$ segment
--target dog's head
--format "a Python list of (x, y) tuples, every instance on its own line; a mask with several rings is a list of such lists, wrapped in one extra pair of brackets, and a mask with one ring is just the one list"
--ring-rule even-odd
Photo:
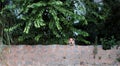
[(69, 45), (74, 45), (75, 43), (75, 39), (73, 38), (69, 38), (69, 42), (68, 40)]

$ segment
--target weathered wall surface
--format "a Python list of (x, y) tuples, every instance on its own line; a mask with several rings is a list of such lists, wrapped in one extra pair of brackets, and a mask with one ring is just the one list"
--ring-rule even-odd
[[(98, 49), (95, 60), (93, 57), (94, 57), (93, 49), (95, 48), (92, 46), (77, 46), (61, 45), (50, 45), (46, 46), (40, 45), (32, 45), (34, 46), (26, 45), (28, 46), (24, 45), (16, 45), (18, 46), (13, 45), (12, 47), (11, 45), (11, 48), (6, 47), (3, 49), (3, 53), (1, 54), (4, 54), (0, 60), (1, 60), (0, 62), (0, 66), (120, 66), (120, 63), (117, 62), (116, 59), (118, 51), (119, 50), (114, 49), (114, 48), (111, 50), (102, 50), (101, 46), (97, 46), (97, 51)], [(10, 49), (10, 53), (9, 51)]]

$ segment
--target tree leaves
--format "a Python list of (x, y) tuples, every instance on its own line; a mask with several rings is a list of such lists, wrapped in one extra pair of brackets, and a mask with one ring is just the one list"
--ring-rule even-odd
[(4, 28), (4, 31), (7, 32), (12, 32), (20, 26), (22, 24), (18, 24), (11, 27), (7, 28)]
[(34, 21), (34, 25), (36, 28), (40, 28), (40, 26), (45, 26), (46, 25), (43, 20), (42, 17), (43, 11), (40, 11), (40, 12)]
[[(59, 39), (58, 43), (59, 42), (65, 42), (66, 44), (66, 40), (71, 37), (74, 37), (74, 32), (78, 33), (78, 36), (82, 38), (78, 40), (80, 40), (85, 41), (87, 43), (84, 39), (83, 37), (89, 36), (88, 35), (88, 33), (80, 29), (76, 29), (74, 26), (74, 21), (77, 20), (82, 23), (79, 24), (87, 25), (88, 23), (84, 15), (79, 15), (74, 13), (74, 9), (72, 5), (71, 7), (72, 1), (67, 1), (69, 0), (62, 2), (64, 1), (58, 0), (51, 0), (46, 2), (43, 0), (33, 3), (33, 1), (29, 0), (22, 1), (18, 1), (14, 0), (13, 6), (14, 5), (15, 5), (14, 9), (10, 8), (11, 9), (13, 9), (13, 12), (15, 8), (16, 10), (20, 11), (19, 12), (17, 16), (18, 16), (22, 15), (21, 16), (20, 18), (16, 18), (16, 24), (20, 26), (17, 26), (13, 23), (14, 24), (9, 26), (13, 26), (8, 28), (11, 32), (15, 32), (14, 30), (19, 28), (23, 33), (19, 33), (19, 30), (17, 30), (18, 34), (17, 33), (18, 39), (18, 40), (22, 41), (26, 40), (27, 37), (27, 40), (33, 39), (37, 41), (38, 43), (40, 40), (43, 41), (48, 40), (45, 42), (48, 42), (54, 40), (55, 42), (55, 39), (57, 44), (57, 39)], [(7, 31), (6, 28), (5, 30)], [(7, 10), (6, 11), (7, 13)]]
[(36, 38), (34, 38), (38, 43), (39, 39), (43, 36), (40, 34), (34, 37)]
[(29, 8), (36, 8), (46, 6), (47, 4), (41, 1), (40, 2), (34, 3), (30, 5), (26, 6)]
[(63, 6), (63, 2), (59, 1), (52, 1), (48, 3), (49, 5), (54, 6), (52, 5), (57, 6)]
[(55, 22), (55, 24), (58, 30), (61, 30), (62, 28), (60, 25), (59, 21), (59, 17), (58, 19), (57, 14), (55, 10), (50, 10), (50, 12), (52, 15)]
[(31, 26), (33, 24), (29, 21), (30, 22), (26, 23), (26, 26), (23, 32), (28, 34)]

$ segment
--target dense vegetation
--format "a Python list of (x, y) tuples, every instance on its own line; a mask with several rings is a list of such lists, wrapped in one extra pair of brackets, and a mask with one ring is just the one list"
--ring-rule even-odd
[[(32, 44), (63, 44), (67, 43), (68, 38), (70, 38), (71, 37), (76, 39), (77, 44), (82, 44), (80, 43), (87, 44), (94, 43), (95, 39), (95, 37), (98, 37), (98, 41), (102, 40), (103, 41), (102, 39), (109, 40), (107, 41), (111, 40), (111, 36), (114, 36), (114, 39), (120, 40), (120, 18), (119, 20), (120, 14), (120, 9), (119, 0), (107, 0), (100, 2), (102, 3), (98, 3), (88, 0), (75, 0), (77, 1), (71, 0), (27, 0), (1, 0), (0, 5), (1, 5), (0, 10), (0, 23), (3, 29), (1, 33), (2, 33), (3, 38), (3, 42), (6, 44), (17, 44), (21, 43)], [(76, 13), (75, 13), (75, 10), (77, 10), (82, 14)], [(81, 7), (76, 7), (76, 5), (74, 4), (76, 4)]]

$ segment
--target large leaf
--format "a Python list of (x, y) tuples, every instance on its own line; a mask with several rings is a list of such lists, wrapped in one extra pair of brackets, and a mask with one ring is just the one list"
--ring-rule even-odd
[(11, 27), (7, 28), (4, 28), (4, 31), (7, 32), (12, 32), (20, 26), (22, 24), (18, 24)]
[(30, 21), (26, 23), (26, 26), (23, 32), (28, 34), (31, 26), (32, 25), (31, 21)]
[(52, 15), (54, 19), (55, 23), (56, 26), (58, 30), (61, 30), (63, 28), (60, 26), (59, 19), (57, 16), (57, 14), (55, 10), (50, 10), (50, 12)]
[(60, 1), (54, 1), (47, 3), (52, 6), (52, 5), (57, 6), (62, 6), (64, 4)]
[(47, 4), (41, 1), (40, 2), (34, 3), (30, 5), (26, 6), (29, 8), (36, 8), (46, 6)]

